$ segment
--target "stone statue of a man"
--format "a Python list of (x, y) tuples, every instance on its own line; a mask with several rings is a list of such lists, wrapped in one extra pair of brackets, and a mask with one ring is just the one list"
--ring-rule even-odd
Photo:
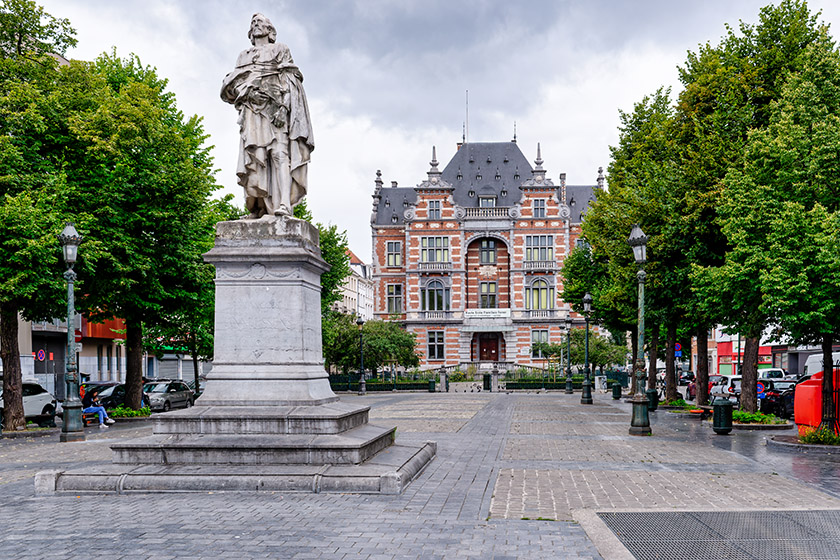
[(224, 78), (221, 94), (223, 100), (234, 105), (239, 113), (240, 134), (241, 140), (237, 172), (238, 182), (245, 190), (246, 207), (250, 213), (249, 218), (259, 218), (265, 215), (290, 215), (293, 207), (307, 193), (307, 167), (314, 144), (308, 108), (302, 83), (303, 77), (285, 44), (275, 42), (277, 32), (269, 20), (261, 14), (254, 14), (248, 35), (253, 46), (239, 54), (234, 70)]

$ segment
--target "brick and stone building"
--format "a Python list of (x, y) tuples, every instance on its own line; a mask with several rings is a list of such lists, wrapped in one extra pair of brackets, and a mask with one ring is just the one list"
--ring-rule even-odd
[[(579, 237), (581, 221), (597, 190), (603, 188), (604, 177), (600, 169), (596, 185), (575, 186), (566, 184), (565, 174), (560, 174), (557, 186), (546, 174), (538, 145), (534, 168), (530, 164), (516, 142), (461, 143), (451, 161), (440, 172), (434, 148), (427, 178), (413, 188), (399, 187), (395, 181), (386, 188), (378, 171), (373, 196), (372, 232), (375, 317), (399, 321), (418, 336), (418, 348), (423, 369), (469, 363), (505, 362), (526, 365), (544, 365), (545, 361), (531, 350), (532, 341), (564, 342), (565, 334), (564, 321), (571, 308), (558, 297), (562, 294), (561, 266)], [(572, 314), (576, 326), (583, 323), (583, 317)]]
[(342, 299), (333, 304), (332, 309), (344, 313), (357, 315), (365, 321), (374, 319), (374, 284), (370, 272), (370, 266), (366, 264), (348, 248), (347, 253), (350, 265), (350, 274), (345, 280), (341, 287)]

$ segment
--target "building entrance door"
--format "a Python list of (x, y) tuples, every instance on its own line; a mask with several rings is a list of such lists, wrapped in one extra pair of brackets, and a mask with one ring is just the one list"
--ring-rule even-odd
[(498, 361), (499, 349), (499, 343), (498, 334), (494, 333), (483, 333), (479, 335), (479, 361)]

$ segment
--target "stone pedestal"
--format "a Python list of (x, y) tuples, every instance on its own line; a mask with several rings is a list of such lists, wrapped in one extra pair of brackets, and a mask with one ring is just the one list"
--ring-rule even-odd
[(317, 229), (310, 224), (287, 216), (217, 223), (215, 247), (204, 256), (216, 269), (215, 349), (213, 370), (195, 407), (156, 416), (153, 436), (114, 444), (114, 466), (65, 472), (49, 471), (36, 475), (36, 490), (40, 493), (197, 491), (219, 490), (400, 493), (434, 456), (437, 447), (431, 441), (418, 448), (394, 445), (396, 428), (368, 424), (368, 407), (341, 403), (331, 389), (323, 364), (321, 340), (320, 275), (329, 268), (320, 255)]
[(205, 260), (216, 266), (215, 340), (213, 369), (209, 376), (200, 404), (208, 406), (265, 405), (315, 405), (338, 401), (338, 397), (330, 389), (328, 376), (323, 366), (321, 335), (320, 275), (330, 268), (320, 256), (318, 230), (308, 222), (286, 217), (232, 221), (217, 223), (216, 246), (205, 255)]

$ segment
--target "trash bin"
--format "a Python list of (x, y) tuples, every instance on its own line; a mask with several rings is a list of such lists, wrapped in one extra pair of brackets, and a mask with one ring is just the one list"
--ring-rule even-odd
[(435, 381), (434, 379), (430, 379), (429, 382), (429, 391), (430, 393), (434, 393), (435, 391)]
[(617, 381), (613, 383), (612, 388), (612, 398), (616, 400), (620, 399), (622, 395), (622, 387), (620, 382)]
[(483, 390), (490, 392), (491, 390), (491, 374), (487, 373), (488, 374), (483, 374)]
[(718, 397), (713, 403), (713, 429), (716, 434), (721, 435), (728, 435), (732, 430), (732, 425), (733, 403), (728, 399)]
[(656, 389), (646, 389), (645, 393), (648, 399), (648, 411), (655, 411), (658, 406), (658, 393)]

